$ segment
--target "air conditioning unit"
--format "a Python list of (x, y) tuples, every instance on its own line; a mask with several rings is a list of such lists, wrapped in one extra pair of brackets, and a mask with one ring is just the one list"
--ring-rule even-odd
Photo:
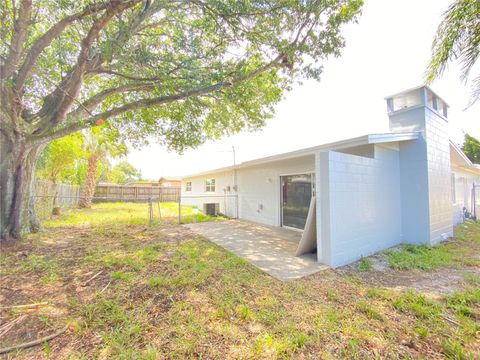
[(204, 206), (204, 211), (203, 211), (206, 215), (213, 216), (217, 216), (219, 212), (219, 203), (204, 203), (203, 208)]

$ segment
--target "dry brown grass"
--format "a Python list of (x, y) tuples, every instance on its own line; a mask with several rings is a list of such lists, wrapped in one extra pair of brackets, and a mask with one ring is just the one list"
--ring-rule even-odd
[[(5, 309), (1, 311), (1, 325), (26, 315), (0, 339), (0, 347), (31, 340), (51, 333), (69, 323), (69, 331), (44, 345), (9, 355), (21, 359), (56, 359), (107, 358), (130, 359), (196, 358), (209, 359), (242, 358), (412, 358), (473, 357), (480, 352), (478, 335), (480, 314), (480, 279), (471, 269), (477, 269), (474, 261), (456, 285), (458, 292), (453, 295), (426, 295), (405, 286), (396, 288), (403, 276), (422, 278), (422, 273), (415, 270), (388, 270), (385, 274), (392, 282), (383, 284), (381, 275), (374, 270), (356, 271), (353, 267), (336, 271), (327, 271), (293, 282), (279, 282), (234, 255), (195, 235), (184, 227), (170, 224), (148, 227), (141, 224), (103, 224), (97, 217), (95, 225), (86, 226), (78, 224), (48, 228), (44, 232), (28, 236), (19, 244), (2, 244), (0, 299), (2, 306), (48, 301), (48, 305), (30, 309)], [(459, 234), (459, 244), (478, 249), (480, 225), (473, 225)], [(85, 286), (81, 286), (99, 271), (103, 272)], [(477, 252), (471, 254), (473, 260), (479, 256)]]

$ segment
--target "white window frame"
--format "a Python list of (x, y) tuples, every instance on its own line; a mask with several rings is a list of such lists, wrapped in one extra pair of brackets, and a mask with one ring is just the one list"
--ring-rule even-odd
[(193, 182), (189, 181), (185, 183), (185, 191), (187, 192), (191, 192), (192, 190), (192, 183)]
[(205, 192), (215, 192), (216, 188), (216, 185), (215, 178), (209, 178), (205, 180)]

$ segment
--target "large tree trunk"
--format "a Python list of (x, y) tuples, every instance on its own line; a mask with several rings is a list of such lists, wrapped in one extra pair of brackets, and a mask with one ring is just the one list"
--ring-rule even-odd
[(93, 198), (96, 186), (97, 170), (97, 164), (99, 159), (96, 154), (92, 154), (88, 159), (88, 164), (85, 184), (84, 191), (82, 198), (80, 202), (80, 206), (86, 208), (90, 208), (92, 204), (92, 198)]
[(30, 231), (35, 231), (39, 229), (39, 224), (36, 218), (35, 214), (32, 193), (34, 182), (34, 173), (37, 160), (41, 147), (31, 147), (22, 136), (8, 135), (0, 131), (0, 238), (20, 238), (21, 234)]

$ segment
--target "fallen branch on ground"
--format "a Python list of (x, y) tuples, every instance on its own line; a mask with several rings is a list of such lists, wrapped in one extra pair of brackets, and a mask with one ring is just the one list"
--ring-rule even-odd
[(103, 273), (103, 270), (100, 271), (93, 276), (82, 284), (80, 285), (83, 287), (87, 286), (88, 284), (101, 274)]
[(6, 334), (12, 327), (23, 320), (27, 315), (22, 315), (17, 318), (5, 324), (0, 327), (0, 338)]
[(5, 306), (0, 308), (1, 310), (8, 309), (13, 309), (28, 308), (32, 308), (37, 307), (44, 306), (48, 305), (48, 302), (40, 302), (38, 303), (27, 304), (21, 305), (17, 305)]
[(110, 280), (106, 286), (99, 292), (102, 293), (109, 287), (109, 286), (112, 282), (112, 280)]
[(449, 322), (455, 325), (460, 326), (460, 323), (455, 320), (452, 319), (446, 316), (443, 316), (444, 319)]
[(42, 344), (59, 336), (62, 334), (68, 329), (68, 325), (65, 325), (64, 327), (55, 333), (44, 337), (39, 339), (13, 346), (1, 349), (0, 350), (0, 354), (3, 354), (18, 350), (32, 347), (38, 345)]

